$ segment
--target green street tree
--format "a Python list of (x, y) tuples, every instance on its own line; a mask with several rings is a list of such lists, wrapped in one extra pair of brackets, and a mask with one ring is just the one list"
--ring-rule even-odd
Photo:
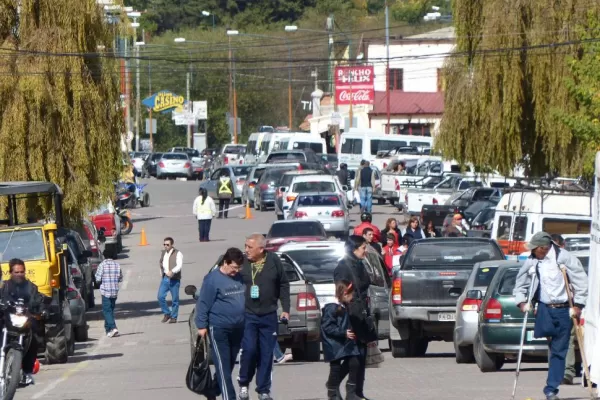
[(445, 69), (447, 88), (445, 95), (445, 111), (436, 145), (446, 157), (496, 169), (505, 174), (510, 173), (517, 164), (522, 164), (531, 176), (538, 176), (547, 172), (573, 174), (581, 172), (583, 152), (581, 140), (562, 124), (553, 109), (569, 113), (576, 109), (577, 104), (565, 81), (573, 75), (566, 61), (571, 56), (577, 56), (579, 47), (576, 27), (585, 23), (587, 10), (599, 7), (584, 0), (554, 3), (550, 6), (542, 0), (524, 2), (513, 0), (502, 2), (487, 0), (476, 2), (468, 0), (453, 0), (453, 18), (456, 24), (457, 46)]
[[(67, 0), (1, 0), (0, 5), (0, 32), (4, 56), (0, 81), (0, 159), (0, 180), (5, 181), (26, 181), (33, 180), (52, 181), (61, 186), (65, 194), (65, 216), (75, 217), (95, 207), (113, 191), (113, 182), (123, 168), (120, 147), (120, 136), (123, 124), (120, 106), (117, 63), (112, 58), (102, 56), (109, 54), (113, 37), (103, 19), (102, 11), (94, 0), (71, 1)], [(104, 46), (106, 54), (99, 54), (98, 46)]]

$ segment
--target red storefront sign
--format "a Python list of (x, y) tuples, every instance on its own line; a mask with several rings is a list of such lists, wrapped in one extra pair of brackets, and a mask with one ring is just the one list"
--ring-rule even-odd
[(361, 66), (345, 67), (335, 67), (335, 82), (336, 104), (340, 105), (374, 104), (374, 66)]

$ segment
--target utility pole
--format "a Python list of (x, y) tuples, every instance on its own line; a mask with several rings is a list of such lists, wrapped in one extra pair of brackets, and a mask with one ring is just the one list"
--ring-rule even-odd
[(290, 131), (293, 130), (292, 115), (292, 84), (291, 65), (291, 61), (292, 57), (291, 52), (291, 48), (288, 40), (286, 40), (286, 42), (288, 49), (288, 111), (289, 115), (288, 119), (288, 123)]
[[(186, 73), (186, 96), (188, 104), (187, 111), (187, 113), (192, 113), (192, 102), (190, 96), (190, 77), (191, 61), (188, 61), (188, 70)], [(188, 124), (187, 127), (187, 147), (190, 148), (191, 146), (192, 129), (192, 125)]]
[(386, 107), (387, 117), (386, 134), (390, 134), (390, 68), (389, 61), (390, 63), (389, 42), (389, 12), (388, 1), (386, 0), (385, 5), (385, 24), (386, 46)]
[[(153, 138), (153, 126), (152, 111), (152, 107), (150, 107), (149, 110), (149, 124), (150, 145), (152, 153), (154, 151)], [(148, 96), (150, 97), (152, 94), (151, 67), (151, 62), (149, 58), (148, 61)]]
[(136, 62), (136, 98), (135, 131), (135, 152), (139, 151), (140, 129), (140, 106), (141, 102), (140, 87), (140, 68), (139, 47), (140, 46), (136, 45), (137, 39), (137, 21), (138, 20), (134, 19), (134, 24), (132, 24), (134, 27), (134, 47)]

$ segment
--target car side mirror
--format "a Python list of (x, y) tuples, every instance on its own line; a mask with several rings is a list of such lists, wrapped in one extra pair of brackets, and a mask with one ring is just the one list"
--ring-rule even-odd
[(481, 290), (468, 290), (467, 293), (466, 298), (472, 300), (481, 300), (483, 299), (483, 295)]
[(282, 193), (286, 192), (288, 188), (283, 186), (281, 187), (279, 187), (279, 191)]
[(257, 181), (255, 180), (253, 180), (248, 183), (251, 185), (256, 185), (257, 183)]
[(190, 296), (194, 296), (196, 292), (197, 289), (195, 285), (187, 285), (184, 290), (185, 294)]
[(348, 186), (344, 185), (342, 186), (342, 190), (346, 192), (350, 190), (349, 189)]

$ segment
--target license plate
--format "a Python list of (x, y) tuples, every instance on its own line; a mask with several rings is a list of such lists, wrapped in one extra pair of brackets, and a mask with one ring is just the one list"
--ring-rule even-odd
[(329, 224), (323, 224), (325, 230), (330, 229), (331, 225)]
[(439, 313), (438, 316), (438, 321), (455, 321), (455, 313)]
[(546, 341), (546, 338), (535, 338), (534, 335), (534, 331), (527, 331), (527, 341)]

